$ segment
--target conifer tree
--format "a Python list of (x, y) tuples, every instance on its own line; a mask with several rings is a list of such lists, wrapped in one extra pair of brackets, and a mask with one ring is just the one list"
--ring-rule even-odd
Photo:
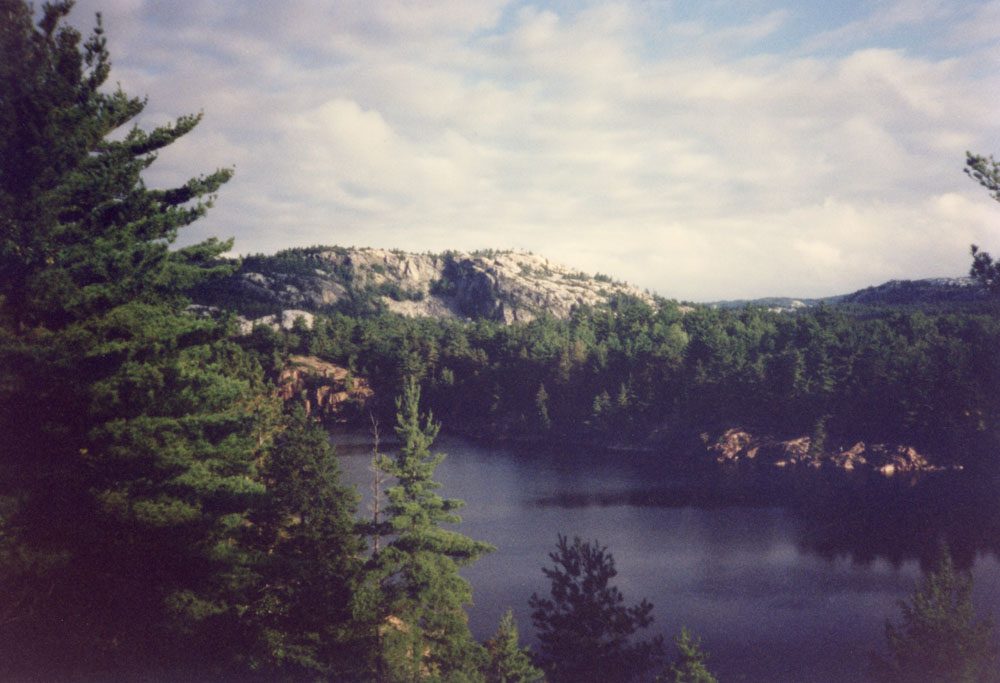
[(916, 587), (909, 602), (901, 601), (902, 620), (899, 626), (886, 621), (886, 638), (889, 652), (888, 657), (872, 653), (872, 671), (877, 679), (889, 683), (986, 683), (999, 680), (996, 666), (997, 654), (992, 638), (993, 624), (992, 619), (976, 621), (972, 604), (972, 578), (955, 572), (950, 552), (942, 546), (934, 567), (926, 576), (921, 585)]
[(701, 650), (699, 641), (694, 640), (686, 628), (682, 628), (681, 633), (675, 637), (675, 644), (678, 654), (677, 658), (669, 665), (665, 674), (657, 679), (666, 683), (718, 683), (717, 679), (708, 669), (705, 663), (708, 657), (707, 653)]
[(147, 132), (135, 127), (118, 140), (107, 137), (142, 112), (145, 101), (102, 89), (111, 67), (100, 22), (88, 41), (64, 22), (72, 2), (45, 3), (37, 28), (29, 4), (16, 0), (0, 1), (0, 434), (0, 678), (54, 680), (156, 677), (208, 679), (232, 674), (244, 651), (242, 619), (256, 591), (258, 554), (243, 542), (249, 513), (267, 493), (259, 469), (280, 426), (280, 409), (255, 360), (230, 341), (223, 326), (185, 313), (187, 288), (227, 269), (215, 258), (230, 246), (212, 239), (183, 249), (170, 249), (180, 229), (202, 216), (231, 171), (222, 169), (169, 190), (147, 189), (141, 176), (158, 151), (194, 129), (200, 114)]
[[(1000, 164), (992, 156), (988, 158), (966, 151), (966, 164), (965, 173), (987, 190), (993, 199), (1000, 202)], [(977, 245), (973, 244), (970, 249), (973, 261), (970, 271), (970, 275), (978, 280), (991, 291), (995, 293), (1000, 293), (1000, 261), (995, 261), (988, 252), (981, 251)]]
[(652, 604), (645, 600), (636, 605), (626, 607), (621, 592), (609, 582), (617, 575), (613, 557), (604, 546), (574, 538), (572, 543), (560, 533), (556, 551), (549, 556), (555, 564), (553, 568), (543, 568), (543, 572), (552, 582), (551, 597), (531, 596), (532, 619), (541, 645), (541, 660), (548, 680), (554, 683), (573, 683), (584, 680), (623, 682), (645, 679), (657, 667), (663, 654), (662, 636), (646, 641), (632, 642), (632, 635), (652, 623)]
[(364, 654), (371, 646), (353, 619), (354, 595), (360, 575), (362, 543), (355, 531), (356, 492), (340, 484), (339, 467), (325, 431), (308, 419), (299, 404), (283, 419), (283, 430), (269, 453), (262, 475), (267, 487), (266, 501), (251, 514), (247, 535), (261, 556), (255, 569), (260, 575), (244, 628), (256, 644), (246, 654), (248, 667), (269, 679), (331, 679), (341, 681), (365, 679)]
[(379, 678), (395, 681), (437, 680), (445, 681), (478, 680), (485, 661), (485, 650), (471, 636), (463, 606), (471, 602), (471, 587), (458, 573), (458, 567), (472, 562), (482, 554), (494, 550), (487, 543), (474, 541), (441, 525), (461, 522), (454, 511), (465, 504), (459, 500), (442, 498), (435, 492), (441, 485), (433, 480), (434, 471), (445, 456), (431, 453), (430, 448), (440, 428), (430, 414), (422, 418), (419, 412), (419, 386), (411, 376), (405, 383), (403, 393), (397, 400), (397, 433), (401, 448), (395, 457), (380, 454), (377, 463), (382, 472), (396, 479), (396, 485), (388, 489), (384, 520), (375, 533), (391, 538), (370, 560), (370, 580), (379, 588), (373, 599), (376, 623), (381, 633), (377, 667)]
[(520, 647), (517, 624), (510, 608), (501, 619), (496, 632), (487, 643), (489, 662), (486, 672), (486, 683), (534, 683), (543, 679), (543, 672), (532, 664), (531, 656), (527, 649)]

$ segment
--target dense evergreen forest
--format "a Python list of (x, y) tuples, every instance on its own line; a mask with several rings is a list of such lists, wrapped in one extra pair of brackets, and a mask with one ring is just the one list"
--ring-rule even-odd
[(661, 300), (656, 307), (631, 297), (619, 297), (606, 308), (577, 308), (568, 322), (549, 317), (514, 326), (486, 321), (409, 319), (387, 313), (359, 316), (334, 313), (317, 316), (311, 329), (302, 324), (290, 334), (258, 327), (250, 344), (267, 356), (276, 350), (312, 354), (340, 363), (371, 380), (377, 397), (393, 396), (405, 377), (416, 376), (424, 387), (427, 404), (448, 428), (491, 438), (546, 439), (659, 449), (674, 445), (673, 453), (688, 453), (704, 433), (713, 438), (734, 426), (781, 437), (812, 436), (814, 443), (895, 442), (909, 444), (954, 464), (995, 465), (1000, 425), (1000, 316), (988, 313), (932, 313), (866, 309), (864, 317), (829, 306), (787, 315), (753, 307), (737, 312), (701, 307), (684, 313), (676, 303)]
[[(45, 3), (39, 15), (21, 0), (0, 0), (0, 493), (0, 679), (29, 681), (157, 680), (572, 681), (599, 671), (603, 680), (713, 681), (696, 638), (683, 631), (672, 656), (662, 640), (632, 638), (652, 621), (647, 601), (628, 607), (616, 587), (613, 556), (601, 545), (560, 536), (545, 572), (552, 594), (531, 597), (541, 648), (534, 656), (522, 647), (511, 615), (498, 615), (497, 633), (484, 644), (471, 637), (463, 611), (472, 591), (457, 569), (494, 549), (450, 529), (462, 501), (438, 497), (432, 444), (439, 428), (428, 409), (454, 428), (506, 437), (600, 439), (607, 443), (665, 443), (738, 423), (756, 429), (837, 438), (904, 439), (986, 467), (997, 444), (1000, 328), (995, 315), (905, 313), (860, 319), (829, 309), (791, 317), (755, 309), (734, 313), (618, 298), (605, 308), (579, 309), (568, 322), (545, 317), (524, 326), (335, 313), (282, 334), (261, 326), (245, 336), (232, 315), (214, 319), (190, 312), (188, 294), (201, 283), (234, 272), (222, 256), (232, 244), (213, 240), (174, 249), (179, 231), (204, 215), (233, 170), (219, 169), (168, 190), (148, 189), (141, 178), (160, 150), (195, 129), (201, 116), (182, 116), (172, 125), (111, 136), (142, 113), (146, 101), (107, 88), (111, 62), (100, 23), (87, 39), (65, 23), (72, 2)], [(376, 387), (374, 409), (395, 423), (399, 448), (373, 458), (384, 488), (374, 517), (358, 522), (356, 493), (343, 485), (325, 431), (296, 405), (277, 398), (274, 377), (294, 351), (339, 361)], [(931, 655), (945, 671), (962, 660), (964, 680), (986, 679), (989, 626), (971, 623), (966, 586), (944, 562), (889, 635), (890, 657), (880, 661), (886, 681), (915, 670)], [(994, 263), (979, 251), (979, 270), (991, 274)]]

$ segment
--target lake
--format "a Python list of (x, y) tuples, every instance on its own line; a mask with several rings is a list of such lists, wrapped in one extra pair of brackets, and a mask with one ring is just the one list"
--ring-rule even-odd
[[(496, 447), (442, 435), (433, 449), (449, 455), (435, 472), (442, 496), (466, 500), (459, 532), (499, 548), (461, 572), (472, 583), (474, 605), (467, 608), (471, 630), (480, 640), (490, 636), (508, 605), (515, 611), (523, 644), (532, 645), (533, 633), (527, 599), (535, 592), (548, 595), (550, 584), (542, 573), (559, 533), (605, 544), (614, 557), (618, 573), (615, 582), (629, 605), (648, 598), (654, 605), (655, 622), (647, 633), (663, 633), (668, 641), (686, 625), (710, 653), (709, 665), (722, 681), (866, 681), (868, 651), (884, 649), (884, 620), (899, 621), (898, 601), (909, 597), (925, 563), (934, 556), (938, 536), (947, 539), (959, 566), (971, 568), (975, 582), (974, 604), (979, 617), (1000, 614), (1000, 488), (995, 481), (955, 474), (890, 479), (819, 472), (768, 474), (735, 471), (702, 473), (667, 471), (655, 455), (587, 452), (583, 450)], [(371, 514), (371, 442), (365, 434), (334, 435), (346, 483), (355, 484), (364, 496), (359, 513)]]

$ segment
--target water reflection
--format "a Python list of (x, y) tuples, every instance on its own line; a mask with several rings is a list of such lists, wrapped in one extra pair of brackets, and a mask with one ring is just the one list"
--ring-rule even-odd
[(856, 563), (868, 564), (883, 557), (896, 566), (909, 559), (918, 559), (924, 568), (931, 565), (940, 540), (944, 540), (952, 552), (957, 567), (969, 570), (978, 554), (1000, 555), (1000, 489), (995, 478), (968, 475), (964, 473), (934, 473), (912, 480), (874, 478), (858, 481), (833, 479), (822, 486), (812, 486), (807, 495), (797, 498), (793, 509), (803, 523), (802, 548), (826, 558), (848, 555)]
[[(831, 560), (842, 556), (865, 566), (881, 558), (896, 567), (908, 560), (918, 560), (924, 568), (933, 561), (941, 540), (947, 542), (959, 569), (969, 569), (978, 555), (989, 554), (1000, 558), (1000, 485), (995, 478), (951, 472), (930, 473), (914, 477), (887, 477), (877, 474), (817, 471), (795, 472), (763, 472), (729, 470), (695, 475), (674, 473), (658, 484), (645, 483), (623, 490), (560, 491), (532, 499), (531, 504), (541, 507), (577, 508), (630, 506), (634, 507), (719, 509), (726, 508), (783, 508), (794, 517), (798, 549)], [(758, 518), (753, 518), (736, 536), (751, 538), (762, 531)]]

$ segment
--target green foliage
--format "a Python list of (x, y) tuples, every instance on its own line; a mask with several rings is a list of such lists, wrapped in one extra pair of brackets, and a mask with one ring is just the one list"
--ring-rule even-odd
[(344, 601), (360, 546), (350, 533), (353, 498), (340, 487), (324, 439), (295, 418), (284, 418), (253, 344), (274, 354), (273, 339), (248, 339), (246, 350), (228, 337), (227, 324), (187, 314), (185, 292), (201, 281), (231, 272), (236, 265), (218, 258), (230, 245), (212, 240), (172, 250), (178, 231), (203, 215), (232, 172), (223, 169), (168, 190), (148, 189), (141, 178), (159, 151), (194, 128), (201, 116), (182, 116), (175, 124), (108, 137), (143, 111), (145, 101), (100, 90), (111, 70), (100, 23), (87, 41), (63, 22), (72, 2), (46, 3), (37, 29), (26, 3), (0, 0), (0, 122), (0, 432), (0, 622), (0, 676), (6, 680), (208, 680), (263, 675), (326, 675), (349, 648)]
[(371, 290), (380, 296), (386, 296), (396, 301), (422, 301), (425, 296), (422, 290), (416, 289), (407, 289), (401, 288), (398, 284), (386, 281), (376, 286)]
[(387, 491), (388, 503), (385, 520), (374, 530), (377, 535), (388, 535), (392, 540), (370, 558), (369, 569), (376, 620), (380, 633), (379, 671), (387, 674), (390, 680), (467, 680), (477, 678), (485, 660), (485, 651), (470, 637), (463, 606), (471, 602), (471, 587), (458, 573), (458, 567), (471, 563), (482, 554), (494, 550), (488, 544), (477, 542), (441, 526), (461, 522), (454, 511), (464, 505), (460, 500), (440, 498), (435, 491), (441, 486), (432, 477), (444, 454), (430, 454), (430, 447), (440, 429), (429, 414), (422, 420), (419, 411), (419, 389), (412, 378), (405, 383), (403, 393), (397, 400), (397, 435), (402, 445), (395, 459), (381, 454), (376, 463), (382, 473), (395, 478), (396, 484)]
[[(499, 250), (491, 248), (473, 250), (470, 255), (475, 258), (494, 259), (499, 256), (514, 253), (509, 250)], [(444, 257), (452, 257), (452, 259), (457, 252), (449, 251), (444, 253)]]
[(245, 542), (258, 552), (256, 592), (245, 617), (246, 628), (255, 639), (254, 646), (244, 653), (253, 669), (268, 679), (309, 679), (362, 680), (367, 672), (364, 654), (373, 645), (354, 619), (354, 599), (361, 568), (361, 541), (355, 533), (355, 492), (340, 485), (338, 466), (325, 431), (307, 418), (299, 405), (293, 413), (284, 417), (282, 431), (274, 443), (262, 474), (268, 485), (267, 498), (254, 510)]
[(431, 294), (444, 297), (454, 295), (456, 291), (457, 287), (454, 281), (446, 277), (439, 278), (441, 279), (434, 280), (430, 283), (429, 290)]
[[(230, 271), (214, 259), (229, 246), (212, 240), (174, 251), (167, 250), (180, 229), (201, 216), (230, 171), (220, 171), (171, 190), (148, 190), (139, 177), (158, 151), (192, 129), (201, 117), (186, 117), (148, 133), (136, 128), (115, 142), (105, 136), (142, 112), (144, 101), (98, 91), (111, 69), (100, 25), (80, 49), (80, 34), (61, 23), (72, 3), (46, 4), (37, 30), (26, 4), (7, 0), (0, 7), (4, 17), (0, 147), (0, 295), (0, 418), (5, 438), (0, 450), (4, 497), (2, 581), (4, 631), (0, 641), (5, 676), (49, 677), (121, 675), (150, 667), (165, 673), (190, 666), (178, 659), (177, 643), (205, 629), (229, 633), (244, 588), (250, 555), (233, 541), (244, 511), (265, 489), (256, 478), (256, 459), (271, 433), (266, 410), (252, 417), (265, 391), (257, 369), (213, 322), (183, 315), (183, 290), (205, 277)], [(193, 666), (210, 660), (196, 637), (186, 655)], [(233, 653), (219, 647), (214, 658), (220, 667)]]
[(218, 188), (230, 178), (231, 170), (220, 170), (170, 190), (149, 190), (140, 182), (140, 173), (154, 161), (156, 152), (194, 129), (201, 115), (180, 117), (174, 125), (160, 127), (149, 133), (135, 127), (117, 142), (105, 137), (138, 115), (146, 104), (119, 91), (109, 94), (98, 91), (109, 75), (110, 64), (100, 24), (80, 51), (81, 35), (61, 22), (73, 3), (46, 4), (39, 31), (31, 25), (31, 12), (23, 2), (3, 1), (4, 24), (0, 143), (0, 209), (3, 219), (0, 241), (0, 284), (5, 296), (4, 313), (18, 326), (38, 324), (61, 325), (129, 301), (177, 302), (178, 292), (203, 279), (206, 271), (231, 272), (212, 260), (231, 246), (211, 240), (171, 252), (168, 248), (180, 229), (204, 214)]
[(973, 260), (972, 266), (970, 268), (970, 276), (976, 279), (992, 292), (1000, 292), (1000, 262), (995, 262), (989, 253), (979, 250), (978, 245), (972, 244), (970, 249)]
[[(987, 158), (966, 151), (967, 158), (964, 172), (988, 191), (993, 200), (1000, 201), (1000, 164), (991, 156)], [(1000, 292), (1000, 262), (995, 262), (987, 252), (981, 252), (976, 245), (972, 245), (971, 250), (973, 261), (970, 271), (970, 275), (978, 280), (994, 293)]]
[[(781, 438), (817, 435), (829, 450), (862, 441), (905, 443), (930, 454), (956, 454), (967, 466), (996, 462), (994, 446), (1000, 443), (1000, 362), (986, 350), (1000, 346), (1000, 318), (989, 315), (897, 313), (861, 319), (829, 308), (789, 315), (754, 308), (736, 312), (700, 308), (682, 315), (673, 305), (657, 309), (622, 298), (607, 309), (576, 308), (568, 321), (544, 317), (527, 324), (510, 326), (487, 321), (423, 320), (387, 315), (359, 319), (343, 316), (330, 317), (329, 342), (315, 350), (370, 377), (377, 395), (396, 395), (409, 368), (419, 373), (427, 404), (452, 427), (478, 434), (578, 441), (584, 423), (588, 442), (641, 442), (654, 433), (683, 447), (701, 432), (720, 433), (735, 425)], [(545, 387), (545, 420), (541, 419), (538, 389)], [(382, 416), (390, 418), (391, 402), (384, 403)]]
[(991, 155), (988, 159), (983, 156), (975, 155), (967, 151), (966, 167), (963, 171), (987, 190), (993, 199), (1000, 202), (1000, 164)]
[(679, 655), (668, 667), (664, 675), (660, 676), (657, 680), (667, 683), (719, 683), (708, 669), (705, 663), (709, 655), (700, 649), (700, 641), (695, 641), (687, 629), (683, 627), (680, 635), (675, 637), (675, 645)]
[(541, 661), (548, 679), (554, 683), (596, 680), (613, 682), (640, 680), (656, 668), (663, 654), (663, 639), (658, 636), (649, 641), (631, 642), (635, 632), (651, 625), (653, 605), (647, 601), (628, 607), (623, 605), (623, 595), (610, 582), (617, 574), (612, 555), (597, 543), (582, 542), (578, 536), (571, 543), (560, 533), (556, 551), (548, 554), (555, 567), (542, 569), (545, 576), (552, 581), (550, 598), (531, 595), (532, 620), (541, 646)]
[(901, 600), (902, 620), (898, 627), (887, 620), (886, 635), (889, 657), (872, 654), (872, 672), (881, 681), (897, 683), (977, 683), (998, 680), (996, 665), (997, 653), (992, 641), (993, 620), (976, 621), (972, 604), (972, 578), (955, 572), (951, 557), (946, 548), (942, 548), (935, 567), (929, 572), (920, 586), (916, 587), (909, 603)]
[(486, 672), (486, 683), (534, 683), (543, 679), (543, 672), (533, 665), (528, 650), (520, 647), (517, 624), (510, 608), (500, 621), (496, 632), (486, 645), (489, 660)]

